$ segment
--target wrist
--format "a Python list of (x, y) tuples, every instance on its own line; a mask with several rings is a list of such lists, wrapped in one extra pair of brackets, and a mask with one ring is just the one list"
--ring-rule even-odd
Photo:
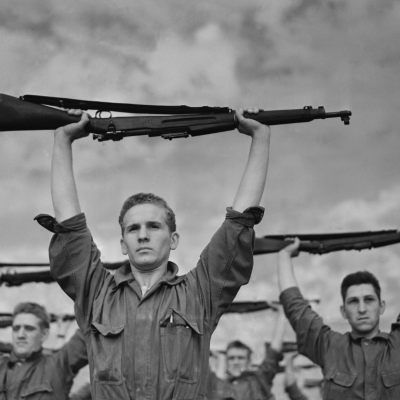
[(62, 144), (68, 144), (68, 145), (72, 144), (73, 140), (70, 136), (68, 136), (63, 127), (59, 127), (61, 128), (57, 128), (54, 132), (54, 138), (55, 142)]

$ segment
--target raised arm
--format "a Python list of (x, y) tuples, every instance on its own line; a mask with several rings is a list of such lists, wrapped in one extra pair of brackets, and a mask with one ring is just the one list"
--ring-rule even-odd
[(82, 115), (80, 122), (71, 124), (57, 129), (54, 134), (54, 141), (51, 174), (51, 191), (53, 204), (56, 220), (59, 222), (66, 220), (81, 212), (76, 186), (73, 171), (72, 148), (72, 144), (74, 140), (87, 136), (89, 134), (83, 129), (89, 120), (88, 115), (78, 110), (68, 110), (69, 115)]
[(279, 305), (278, 308), (277, 316), (276, 317), (276, 321), (270, 347), (272, 349), (278, 353), (281, 353), (285, 331), (285, 329), (287, 321), (285, 315), (284, 310), (282, 305)]
[[(270, 128), (252, 119), (247, 119), (243, 117), (243, 111), (242, 109), (235, 113), (239, 123), (238, 130), (242, 133), (252, 137), (252, 141), (248, 161), (241, 181), (232, 206), (233, 209), (241, 212), (249, 207), (260, 205), (261, 198), (264, 190), (267, 173), (269, 155), (270, 139)], [(258, 109), (248, 109), (247, 112), (253, 113), (257, 113)]]
[(291, 258), (297, 256), (299, 252), (299, 248), (300, 242), (296, 237), (294, 243), (289, 245), (281, 250), (278, 254), (278, 281), (279, 289), (281, 293), (285, 290), (291, 287), (297, 287), (298, 285), (293, 271), (293, 267), (292, 263)]

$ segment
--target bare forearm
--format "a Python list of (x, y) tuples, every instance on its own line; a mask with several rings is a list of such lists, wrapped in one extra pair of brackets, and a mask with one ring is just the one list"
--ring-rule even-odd
[(282, 292), (288, 288), (298, 286), (293, 270), (292, 260), (290, 254), (284, 251), (278, 252), (278, 283), (280, 292)]
[(265, 186), (269, 158), (270, 136), (269, 127), (261, 126), (254, 134), (251, 145), (248, 161), (236, 195), (233, 204), (232, 208), (241, 212), (245, 209), (252, 206), (259, 206)]
[(76, 186), (73, 172), (72, 151), (72, 142), (62, 134), (62, 132), (56, 131), (54, 137), (54, 142), (51, 173), (51, 191), (54, 211), (56, 219), (60, 222), (80, 213), (81, 211)]

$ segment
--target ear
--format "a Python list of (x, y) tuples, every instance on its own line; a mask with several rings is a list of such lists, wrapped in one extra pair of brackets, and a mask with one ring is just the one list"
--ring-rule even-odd
[(42, 344), (48, 339), (49, 335), (49, 329), (47, 328), (43, 329), (42, 328), (42, 333), (41, 342)]
[(128, 253), (126, 245), (125, 245), (123, 237), (121, 237), (120, 242), (121, 247), (121, 251), (123, 255), (127, 255)]
[(346, 311), (344, 305), (341, 305), (340, 307), (340, 311), (342, 315), (342, 316), (344, 319), (348, 319)]
[(178, 246), (180, 237), (178, 233), (177, 232), (173, 232), (171, 235), (170, 249), (173, 250), (175, 250)]
[(380, 315), (383, 315), (385, 311), (386, 307), (386, 303), (383, 299), (380, 304)]

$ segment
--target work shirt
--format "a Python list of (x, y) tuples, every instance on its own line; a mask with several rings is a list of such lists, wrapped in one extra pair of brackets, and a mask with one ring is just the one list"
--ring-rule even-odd
[(312, 309), (303, 297), (297, 287), (292, 287), (282, 292), (280, 297), (287, 316), (297, 336), (299, 352), (320, 366), (324, 375), (323, 392), (323, 400), (355, 400), (359, 399), (372, 400), (400, 400), (400, 319), (393, 325), (390, 333), (378, 333), (373, 339), (366, 339), (348, 332), (344, 334), (332, 331)]
[(0, 400), (67, 400), (69, 392), (73, 383), (73, 378), (81, 368), (88, 364), (85, 339), (81, 331), (77, 330), (71, 340), (60, 349), (54, 353), (46, 353), (41, 350), (32, 354), (29, 358), (23, 361), (17, 358), (13, 352), (9, 355), (4, 355), (0, 356)]
[(139, 286), (132, 274), (129, 262), (120, 267), (113, 276), (104, 269), (100, 259), (100, 252), (94, 243), (83, 213), (59, 223), (53, 219), (43, 223), (56, 232), (50, 244), (51, 273), (66, 293), (75, 303), (75, 314), (79, 325), (84, 332), (87, 342), (92, 381), (92, 399), (202, 399), (205, 395), (207, 379), (210, 338), (223, 312), (227, 309), (242, 285), (248, 283), (253, 265), (254, 224), (262, 219), (263, 208), (253, 207), (241, 213), (228, 208), (226, 219), (204, 250), (196, 267), (186, 275), (178, 276), (178, 267), (169, 261), (164, 277), (143, 295)]
[(251, 370), (245, 371), (238, 377), (230, 377), (225, 380), (220, 379), (214, 374), (210, 372), (209, 385), (209, 393), (207, 398), (211, 400), (271, 400), (276, 399), (271, 392), (273, 380), (279, 368), (279, 362), (282, 358), (282, 354), (277, 352), (269, 347), (267, 355), (261, 365)]

